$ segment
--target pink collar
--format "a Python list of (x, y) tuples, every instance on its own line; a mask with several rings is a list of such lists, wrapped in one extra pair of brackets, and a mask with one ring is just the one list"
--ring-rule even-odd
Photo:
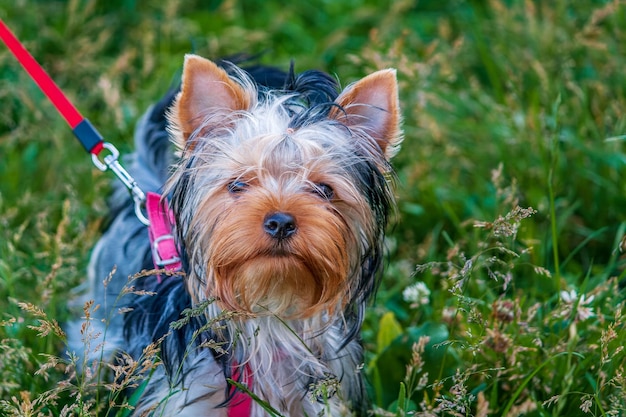
[[(148, 192), (146, 198), (146, 205), (147, 215), (150, 223), (148, 229), (154, 265), (156, 269), (164, 269), (169, 272), (173, 272), (181, 270), (182, 266), (181, 261), (174, 238), (171, 231), (171, 225), (174, 223), (173, 214), (167, 206), (167, 201), (162, 199), (161, 195), (152, 192)], [(159, 274), (158, 278), (160, 283), (162, 278)]]

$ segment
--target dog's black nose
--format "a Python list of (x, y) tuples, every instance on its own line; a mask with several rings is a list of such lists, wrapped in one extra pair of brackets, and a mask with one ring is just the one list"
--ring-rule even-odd
[(296, 229), (296, 222), (292, 215), (281, 212), (277, 212), (266, 216), (263, 226), (265, 231), (273, 238), (281, 240), (289, 237), (295, 233)]

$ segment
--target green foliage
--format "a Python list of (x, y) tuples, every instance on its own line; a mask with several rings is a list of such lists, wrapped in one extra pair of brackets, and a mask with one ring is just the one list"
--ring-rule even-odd
[[(398, 217), (388, 236), (389, 262), (377, 300), (367, 315), (363, 336), (368, 355), (363, 368), (370, 382), (373, 413), (381, 416), (622, 415), (626, 409), (624, 260), (620, 250), (626, 223), (624, 181), (626, 115), (626, 5), (619, 1), (447, 0), (266, 2), (235, 0), (141, 2), (132, 0), (0, 0), (0, 15), (95, 126), (124, 153), (130, 151), (133, 125), (143, 110), (177, 82), (183, 54), (191, 51), (210, 57), (262, 52), (261, 61), (286, 68), (294, 58), (297, 70), (320, 68), (337, 74), (345, 84), (381, 67), (398, 68), (406, 138), (395, 164), (398, 170)], [(72, 359), (62, 360), (65, 339), (58, 325), (68, 318), (67, 302), (72, 288), (84, 280), (87, 256), (106, 218), (105, 199), (111, 177), (95, 171), (63, 121), (4, 47), (0, 47), (0, 306), (0, 410), (9, 415), (91, 415), (102, 410), (104, 395), (116, 404), (111, 413), (125, 413), (117, 387), (74, 375)]]

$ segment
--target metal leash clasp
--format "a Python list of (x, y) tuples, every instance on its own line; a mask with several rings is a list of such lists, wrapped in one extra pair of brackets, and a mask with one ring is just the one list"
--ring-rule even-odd
[(139, 221), (148, 227), (151, 221), (144, 215), (143, 210), (145, 207), (146, 198), (145, 194), (138, 185), (134, 178), (126, 171), (118, 161), (119, 155), (118, 149), (113, 145), (107, 142), (103, 142), (103, 148), (110, 152), (100, 160), (97, 154), (92, 154), (92, 160), (94, 165), (101, 171), (106, 171), (109, 169), (120, 179), (130, 192), (134, 201), (135, 214)]

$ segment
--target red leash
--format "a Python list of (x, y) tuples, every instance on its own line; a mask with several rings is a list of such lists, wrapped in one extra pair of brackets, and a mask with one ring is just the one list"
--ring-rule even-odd
[(57, 85), (13, 34), (0, 18), (0, 37), (31, 77), (50, 100), (60, 113), (69, 125), (80, 142), (88, 152), (97, 155), (103, 149), (104, 143), (101, 136), (88, 120), (82, 116), (75, 106), (70, 102)]
[[(135, 213), (142, 223), (149, 226), (149, 221), (142, 211), (145, 200), (145, 195), (136, 182), (118, 162), (119, 152), (112, 144), (105, 142), (100, 134), (95, 128), (77, 109), (69, 100), (58, 86), (9, 29), (0, 18), (0, 37), (19, 62), (52, 103), (69, 125), (72, 131), (86, 151), (92, 155), (92, 160), (95, 166), (102, 171), (109, 169), (121, 180), (131, 193), (135, 202)], [(111, 153), (100, 160), (98, 157), (103, 149), (107, 149)]]

